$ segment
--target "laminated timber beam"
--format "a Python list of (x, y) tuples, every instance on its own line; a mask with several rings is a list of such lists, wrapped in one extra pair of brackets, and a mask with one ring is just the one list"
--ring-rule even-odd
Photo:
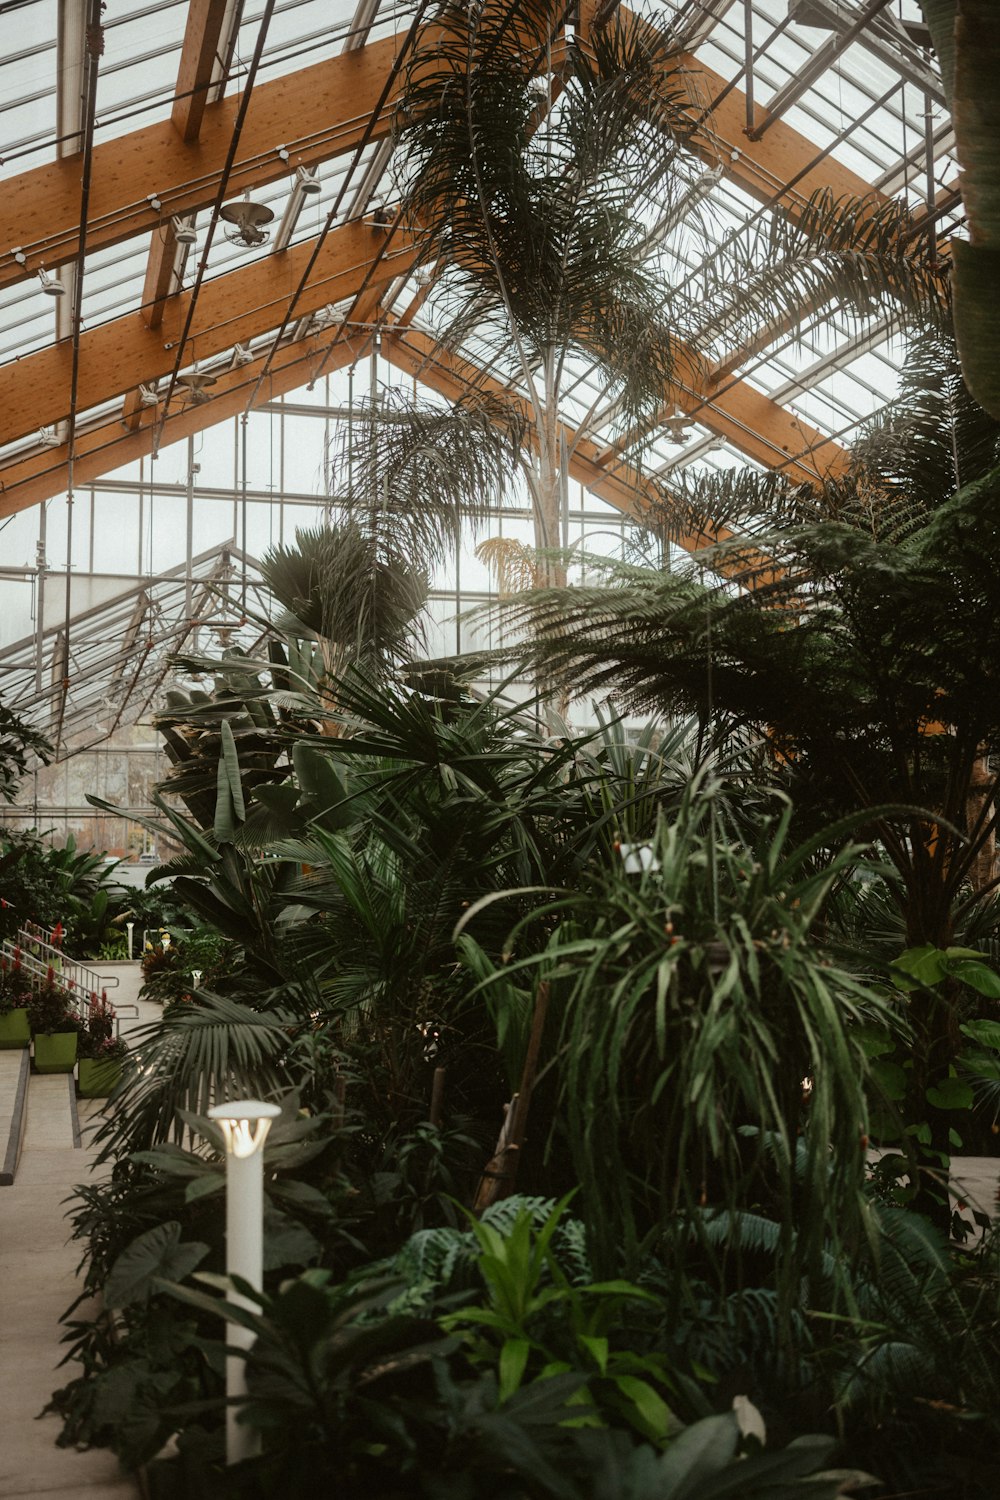
[(171, 121), (180, 138), (187, 144), (198, 139), (212, 81), (223, 28), (229, 6), (228, 0), (190, 0), (178, 71), (174, 102), (171, 113)]
[[(398, 48), (395, 38), (381, 39), (259, 86), (253, 92), (230, 182), (233, 195), (276, 181), (300, 165), (310, 168), (358, 146), (376, 106)], [(92, 252), (154, 230), (161, 218), (146, 200), (149, 193), (158, 195), (164, 217), (192, 214), (213, 204), (230, 142), (237, 104), (231, 96), (205, 108), (199, 141), (187, 145), (170, 119), (161, 121), (96, 146), (87, 243)], [(857, 175), (829, 156), (817, 163), (817, 146), (779, 119), (759, 143), (745, 138), (745, 95), (736, 88), (724, 98), (692, 146), (709, 164), (722, 164), (725, 174), (757, 201), (770, 202), (793, 177), (800, 180), (783, 205), (790, 212), (815, 189), (828, 186), (835, 195), (884, 197)], [(0, 209), (0, 289), (33, 274), (40, 260), (51, 269), (73, 258), (79, 238), (79, 162), (53, 162), (14, 177), (5, 184)], [(725, 90), (727, 80), (687, 53), (674, 63), (688, 75), (695, 115)], [(369, 138), (374, 142), (386, 137), (395, 100), (391, 92)], [(9, 252), (19, 246), (27, 254), (28, 267), (21, 267)], [(282, 143), (291, 155), (287, 163), (276, 152)]]
[[(96, 483), (102, 475), (152, 454), (155, 448), (161, 448), (244, 413), (256, 383), (257, 374), (251, 366), (220, 376), (209, 403), (171, 407), (158, 440), (159, 409), (143, 409), (135, 429), (125, 428), (117, 416), (77, 432), (72, 477), (76, 486)], [(262, 405), (307, 384), (321, 360), (325, 371), (334, 371), (352, 363), (363, 354), (368, 342), (366, 335), (341, 336), (331, 349), (330, 331), (283, 345), (276, 355), (255, 404)], [(67, 491), (69, 478), (66, 444), (7, 466), (0, 477), (0, 519), (10, 516)]]
[[(299, 165), (309, 168), (358, 146), (374, 112), (398, 45), (391, 36), (255, 87), (229, 183), (232, 196), (288, 176)], [(198, 212), (214, 203), (231, 140), (239, 100), (231, 95), (205, 108), (199, 140), (186, 144), (169, 118), (95, 146), (87, 240), (92, 253), (156, 229), (161, 218)], [(80, 166), (77, 160), (52, 162), (7, 180), (0, 205), (0, 288), (34, 274), (40, 260), (50, 269), (75, 257), (79, 236)], [(391, 96), (370, 137), (378, 140), (388, 132), (392, 102)], [(20, 267), (9, 251), (20, 246), (28, 257), (28, 267)], [(158, 213), (146, 199), (154, 193), (163, 206)], [(282, 144), (290, 154), (287, 162), (276, 151)]]
[[(280, 325), (313, 250), (308, 240), (279, 256), (268, 256), (202, 285), (188, 339), (201, 364), (241, 343), (246, 344)], [(167, 375), (175, 368), (176, 346), (184, 328), (190, 293), (168, 299), (161, 326), (151, 331), (139, 313), (130, 313), (83, 333), (79, 342), (78, 409), (82, 412)], [(361, 220), (331, 231), (324, 242), (307, 284), (296, 300), (296, 314), (301, 317), (357, 293), (363, 283), (380, 288), (410, 269), (418, 255), (413, 239), (397, 229), (387, 249), (385, 232)], [(73, 350), (61, 343), (0, 367), (0, 401), (4, 438), (10, 442), (63, 419), (68, 413)]]
[[(198, 140), (209, 91), (216, 71), (220, 42), (227, 17), (232, 20), (232, 0), (190, 0), (170, 122), (181, 139), (188, 145)], [(157, 327), (162, 321), (166, 297), (180, 290), (180, 271), (183, 265), (182, 247), (178, 245), (172, 217), (167, 217), (151, 236), (142, 297), (142, 314), (148, 326)]]

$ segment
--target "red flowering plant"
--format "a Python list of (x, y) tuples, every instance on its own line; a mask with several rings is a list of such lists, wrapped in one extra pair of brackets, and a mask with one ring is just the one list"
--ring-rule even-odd
[(86, 1020), (81, 1031), (78, 1046), (78, 1057), (102, 1061), (118, 1060), (126, 1056), (127, 1048), (125, 1041), (115, 1035), (115, 1009), (108, 1001), (106, 991), (102, 991), (99, 998), (96, 993), (91, 993)]
[(4, 955), (0, 956), (0, 1015), (6, 1015), (15, 1010), (26, 1006), (31, 994), (30, 984), (22, 969), (20, 949), (15, 947), (12, 956)]
[(50, 964), (44, 985), (32, 994), (27, 1004), (32, 1033), (49, 1035), (84, 1030), (84, 1023), (74, 1006), (71, 994), (57, 982), (55, 971)]

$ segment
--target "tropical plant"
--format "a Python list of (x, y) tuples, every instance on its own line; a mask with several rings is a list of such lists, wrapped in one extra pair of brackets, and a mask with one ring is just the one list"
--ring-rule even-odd
[(21, 782), (32, 761), (45, 765), (53, 752), (53, 747), (46, 736), (4, 703), (0, 694), (0, 800), (12, 805), (17, 797)]
[[(873, 424), (848, 474), (815, 491), (747, 473), (693, 482), (674, 511), (675, 525), (705, 533), (722, 524), (738, 533), (672, 573), (595, 561), (602, 585), (528, 594), (500, 605), (505, 619), (532, 632), (521, 654), (539, 669), (585, 693), (611, 693), (631, 707), (682, 708), (713, 722), (717, 715), (757, 731), (790, 786), (799, 811), (819, 821), (851, 808), (869, 809), (868, 835), (878, 841), (896, 872), (886, 889), (902, 913), (906, 946), (944, 949), (996, 890), (997, 777), (988, 757), (1000, 748), (999, 697), (991, 690), (1000, 657), (1000, 534), (988, 514), (1000, 484), (1000, 428), (967, 394), (952, 346), (929, 336), (911, 349), (898, 403)], [(946, 1081), (959, 1047), (955, 986), (914, 992), (907, 1007), (915, 1038), (912, 1119), (924, 1119), (927, 1093)], [(949, 1121), (931, 1110), (932, 1149), (947, 1155)], [(728, 573), (740, 589), (708, 580), (706, 570)]]
[[(604, 869), (587, 891), (560, 892), (511, 930), (505, 963), (480, 981), (485, 989), (523, 970), (551, 982), (559, 1032), (547, 1044), (560, 1061), (554, 1125), (563, 1126), (581, 1190), (580, 1205), (595, 1263), (606, 1275), (622, 1265), (634, 1276), (651, 1245), (682, 1269), (688, 1257), (685, 1225), (693, 1226), (695, 1252), (700, 1211), (706, 1204), (736, 1212), (766, 1203), (787, 1228), (779, 1290), (786, 1313), (798, 1302), (801, 1277), (822, 1278), (821, 1261), (831, 1240), (853, 1255), (864, 1231), (863, 1148), (866, 1139), (862, 1023), (890, 1027), (890, 1008), (877, 993), (832, 964), (813, 931), (831, 887), (858, 856), (849, 846), (832, 856), (850, 830), (850, 820), (795, 848), (790, 837), (791, 809), (785, 806), (760, 827), (756, 843), (744, 848), (720, 841), (710, 774), (704, 772), (691, 783), (677, 815), (661, 821), (643, 859), (622, 859)], [(524, 942), (544, 913), (548, 945)]]
[[(759, 1412), (742, 1396), (728, 1413), (706, 1417), (681, 1430), (652, 1384), (667, 1375), (661, 1360), (629, 1351), (615, 1317), (626, 1303), (656, 1304), (655, 1296), (624, 1284), (574, 1286), (561, 1275), (549, 1249), (561, 1212), (558, 1207), (535, 1235), (523, 1214), (514, 1217), (508, 1237), (479, 1225), (478, 1290), (487, 1299), (442, 1316), (436, 1308), (420, 1316), (391, 1310), (400, 1284), (369, 1278), (337, 1286), (325, 1272), (307, 1272), (272, 1296), (253, 1294), (254, 1309), (237, 1308), (190, 1286), (171, 1288), (182, 1306), (239, 1322), (254, 1333), (244, 1418), (263, 1433), (264, 1453), (229, 1474), (234, 1496), (272, 1493), (276, 1484), (292, 1500), (334, 1481), (348, 1496), (371, 1492), (396, 1500), (430, 1494), (459, 1500), (473, 1492), (518, 1500), (718, 1500), (735, 1492), (749, 1500), (812, 1495), (827, 1500), (870, 1479), (857, 1471), (820, 1469), (835, 1447), (829, 1438), (797, 1438), (784, 1451), (761, 1451), (767, 1435)], [(153, 1481), (174, 1492), (180, 1474), (193, 1467), (206, 1483), (218, 1470), (217, 1447), (187, 1443), (182, 1434), (179, 1460), (168, 1460)], [(497, 1329), (496, 1347), (474, 1350), (471, 1363), (452, 1327)], [(543, 1329), (571, 1358), (555, 1358), (530, 1377), (526, 1368)], [(214, 1290), (226, 1287), (224, 1279), (202, 1274), (195, 1278)]]
[(408, 654), (407, 646), (418, 635), (417, 617), (428, 600), (428, 578), (399, 545), (399, 539), (380, 536), (377, 524), (361, 525), (357, 520), (337, 526), (297, 531), (295, 545), (272, 548), (261, 561), (262, 579), (286, 611), (274, 624), (285, 637), (318, 641), (322, 664), (320, 691), (330, 692), (333, 681), (344, 676), (349, 666), (357, 666), (370, 677), (379, 677)]

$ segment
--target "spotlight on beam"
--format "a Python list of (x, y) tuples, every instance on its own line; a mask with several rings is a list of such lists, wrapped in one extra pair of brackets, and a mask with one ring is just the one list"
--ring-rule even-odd
[(290, 194), (285, 207), (279, 227), (275, 234), (272, 249), (275, 254), (287, 248), (303, 207), (308, 199), (316, 197), (321, 191), (321, 183), (317, 177), (302, 167), (298, 167)]
[(42, 266), (38, 268), (38, 275), (42, 289), (46, 294), (55, 298), (60, 298), (66, 296), (66, 288), (60, 280), (49, 275)]
[(197, 233), (191, 220), (183, 219), (177, 216), (172, 216), (171, 221), (177, 245), (192, 246), (197, 243)]

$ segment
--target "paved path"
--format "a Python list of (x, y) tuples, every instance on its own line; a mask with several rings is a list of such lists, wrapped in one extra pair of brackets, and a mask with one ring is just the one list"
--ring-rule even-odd
[[(140, 1492), (134, 1480), (121, 1474), (115, 1457), (105, 1448), (81, 1453), (55, 1446), (61, 1423), (54, 1415), (36, 1420), (54, 1389), (76, 1374), (76, 1367), (55, 1369), (63, 1355), (59, 1319), (77, 1293), (75, 1273), (81, 1247), (68, 1241), (65, 1200), (75, 1185), (85, 1179), (93, 1153), (75, 1146), (69, 1087), (65, 1075), (34, 1075), (29, 1083), (27, 1127), (14, 1185), (0, 1188), (0, 1429), (0, 1497), (4, 1500), (23, 1500), (44, 1495), (49, 1500), (136, 1500)], [(121, 965), (121, 986), (112, 994), (122, 1001), (134, 1000), (140, 972)], [(85, 1124), (86, 1101), (81, 1101), (81, 1123)]]

